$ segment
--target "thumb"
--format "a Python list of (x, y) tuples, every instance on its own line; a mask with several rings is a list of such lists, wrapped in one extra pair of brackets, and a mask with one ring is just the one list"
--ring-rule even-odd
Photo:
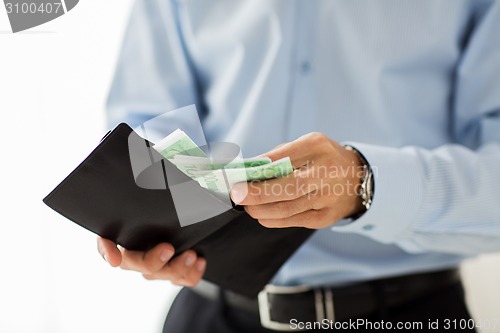
[(118, 249), (116, 244), (110, 240), (103, 238), (99, 236), (97, 239), (98, 250), (101, 255), (112, 267), (116, 267), (121, 264), (122, 258), (121, 251)]

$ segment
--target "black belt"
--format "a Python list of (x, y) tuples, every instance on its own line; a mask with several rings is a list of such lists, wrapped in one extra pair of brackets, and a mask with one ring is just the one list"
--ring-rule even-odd
[(369, 281), (341, 287), (318, 287), (296, 286), (288, 287), (269, 285), (259, 294), (258, 299), (250, 299), (229, 291), (222, 291), (217, 287), (203, 281), (192, 290), (205, 297), (214, 300), (223, 297), (226, 304), (234, 308), (259, 315), (263, 327), (280, 331), (290, 331), (290, 319), (295, 319), (299, 322), (320, 322), (325, 319), (339, 322), (368, 315), (376, 312), (381, 303), (387, 308), (398, 306), (433, 293), (438, 290), (444, 288), (460, 281), (460, 275), (458, 269), (450, 269), (441, 271), (415, 274)]

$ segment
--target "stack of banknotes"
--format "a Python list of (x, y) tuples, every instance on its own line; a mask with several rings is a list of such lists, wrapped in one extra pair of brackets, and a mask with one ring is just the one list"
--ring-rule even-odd
[(234, 184), (239, 182), (260, 181), (282, 177), (294, 171), (289, 156), (272, 162), (268, 157), (243, 158), (239, 157), (220, 157), (216, 158), (210, 157), (198, 146), (194, 142), (186, 133), (178, 129), (152, 147), (171, 162), (182, 172), (196, 181), (203, 187), (214, 192), (228, 193)]

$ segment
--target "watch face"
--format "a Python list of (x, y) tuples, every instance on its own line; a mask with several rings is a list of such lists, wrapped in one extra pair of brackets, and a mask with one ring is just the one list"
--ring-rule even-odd
[(363, 193), (365, 197), (363, 197), (363, 204), (366, 208), (367, 210), (370, 208), (374, 194), (373, 173), (370, 167), (366, 166), (368, 167), (368, 171), (367, 171), (365, 188), (363, 189)]

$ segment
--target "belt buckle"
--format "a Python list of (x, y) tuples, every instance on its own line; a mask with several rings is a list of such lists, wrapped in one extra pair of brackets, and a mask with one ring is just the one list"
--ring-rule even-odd
[[(300, 331), (300, 329), (293, 329), (289, 323), (284, 323), (272, 320), (271, 317), (269, 298), (269, 294), (292, 294), (308, 292), (312, 290), (311, 287), (302, 285), (300, 286), (278, 286), (267, 284), (258, 296), (259, 314), (260, 315), (261, 325), (265, 328), (278, 331)], [(325, 319), (335, 320), (334, 316), (333, 297), (331, 289), (314, 289), (315, 303), (316, 321), (320, 322)]]

